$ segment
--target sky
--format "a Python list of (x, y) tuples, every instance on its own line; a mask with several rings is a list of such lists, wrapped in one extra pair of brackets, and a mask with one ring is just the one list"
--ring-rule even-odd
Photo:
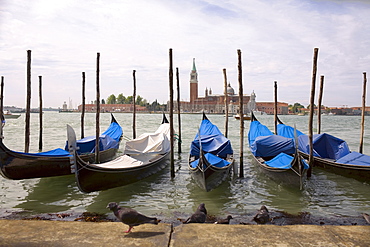
[[(228, 81), (238, 94), (238, 59), (237, 50), (241, 49), (243, 93), (249, 96), (254, 90), (257, 102), (274, 102), (274, 80), (278, 85), (278, 101), (291, 104), (298, 103), (307, 106), (310, 101), (314, 48), (319, 48), (316, 87), (316, 103), (319, 89), (320, 76), (324, 75), (323, 105), (331, 107), (345, 107), (362, 106), (364, 72), (370, 71), (370, 0), (348, 0), (168, 0), (90, 0), (61, 0), (57, 1), (43, 0), (0, 0), (0, 76), (4, 76), (4, 106), (26, 107), (26, 84), (27, 50), (31, 50), (31, 80), (32, 86), (31, 107), (39, 107), (39, 76), (42, 76), (43, 107), (61, 107), (65, 101), (75, 108), (82, 103), (82, 72), (86, 72), (86, 104), (96, 99), (96, 76), (97, 54), (100, 53), (100, 99), (106, 99), (112, 94), (133, 95), (133, 70), (136, 70), (136, 93), (151, 103), (156, 100), (161, 104), (169, 101), (169, 49), (173, 54), (173, 68), (179, 70), (180, 90), (180, 99), (186, 101), (190, 98), (190, 73), (194, 57), (198, 74), (198, 89), (200, 97), (204, 96), (206, 88), (211, 88), (213, 94), (223, 94), (223, 69), (226, 68)], [(176, 77), (174, 77), (174, 96), (176, 101)], [(367, 103), (370, 94), (367, 89)]]

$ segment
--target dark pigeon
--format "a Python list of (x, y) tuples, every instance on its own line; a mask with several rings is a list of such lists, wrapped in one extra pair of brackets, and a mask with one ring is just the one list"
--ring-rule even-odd
[(139, 213), (135, 210), (130, 208), (122, 208), (115, 202), (110, 202), (107, 207), (108, 208), (113, 211), (115, 216), (123, 223), (129, 225), (129, 229), (125, 233), (129, 233), (134, 226), (138, 226), (139, 225), (148, 223), (157, 225), (157, 224), (161, 221), (156, 218), (154, 218), (148, 217)]
[(270, 218), (269, 213), (266, 207), (263, 205), (262, 207), (261, 205), (260, 211), (259, 209), (257, 213), (253, 218), (253, 220), (259, 224), (264, 224), (270, 221)]
[(193, 214), (184, 222), (183, 222), (184, 224), (191, 223), (204, 223), (206, 220), (207, 215), (207, 211), (204, 203), (201, 203), (198, 207), (194, 214)]
[(230, 215), (228, 215), (226, 219), (221, 219), (215, 222), (215, 224), (229, 224), (230, 220), (234, 218)]

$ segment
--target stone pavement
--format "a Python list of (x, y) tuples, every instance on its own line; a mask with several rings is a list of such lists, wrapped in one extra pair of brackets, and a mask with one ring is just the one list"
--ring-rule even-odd
[(119, 222), (103, 222), (97, 223), (91, 222), (18, 220), (0, 220), (0, 246), (157, 246), (199, 246), (203, 247), (210, 246), (294, 246), (323, 246), (327, 247), (334, 246), (370, 246), (370, 226), (334, 226), (300, 225), (279, 226), (271, 225), (227, 225), (205, 224), (187, 224), (174, 227), (170, 224), (161, 223), (157, 225), (148, 224), (135, 227), (131, 233), (123, 233), (129, 228)]

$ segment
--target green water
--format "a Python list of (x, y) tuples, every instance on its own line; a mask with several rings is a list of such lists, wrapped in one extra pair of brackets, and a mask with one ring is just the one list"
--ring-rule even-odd
[[(79, 191), (73, 176), (55, 177), (14, 181), (0, 177), (0, 216), (5, 216), (18, 211), (26, 211), (30, 214), (48, 213), (93, 212), (108, 213), (106, 205), (113, 200), (124, 206), (132, 207), (145, 214), (161, 214), (167, 217), (172, 217), (178, 213), (189, 214), (203, 201), (206, 205), (208, 212), (214, 215), (244, 215), (252, 213), (262, 205), (266, 205), (271, 210), (285, 211), (289, 213), (308, 212), (314, 215), (337, 216), (359, 216), (361, 212), (370, 212), (370, 184), (363, 183), (318, 169), (314, 169), (312, 178), (305, 182), (304, 191), (297, 188), (286, 188), (265, 177), (252, 161), (247, 142), (249, 122), (245, 121), (244, 160), (244, 178), (233, 177), (211, 192), (203, 192), (192, 181), (187, 166), (187, 161), (190, 144), (195, 135), (202, 117), (200, 114), (183, 114), (182, 119), (182, 153), (178, 154), (176, 145), (175, 160), (176, 177), (171, 180), (169, 168), (142, 181), (126, 186), (99, 192), (85, 194)], [(64, 146), (66, 138), (66, 123), (74, 127), (78, 138), (80, 134), (80, 113), (70, 113), (44, 112), (44, 124), (43, 135), (44, 151)], [(360, 116), (322, 116), (322, 132), (326, 132), (346, 140), (352, 150), (357, 151), (360, 135)], [(24, 114), (18, 119), (8, 120), (4, 130), (4, 142), (11, 150), (24, 151)], [(161, 114), (137, 114), (137, 136), (145, 132), (155, 131), (162, 119)], [(240, 146), (239, 141), (239, 121), (229, 117), (229, 137), (232, 143), (237, 163), (239, 163)], [(31, 114), (31, 152), (37, 152), (39, 131), (38, 114)], [(115, 118), (122, 125), (125, 137), (132, 137), (132, 114), (116, 113)], [(303, 132), (307, 133), (308, 118), (304, 116), (279, 116), (285, 123), (291, 125), (295, 124)], [(85, 135), (95, 135), (95, 114), (87, 114), (85, 121)], [(225, 118), (221, 115), (211, 115), (207, 117), (223, 131)], [(364, 152), (370, 155), (370, 128), (365, 128)], [(273, 116), (258, 116), (262, 123), (273, 129)], [(110, 121), (110, 114), (101, 114), (101, 131), (105, 130)], [(174, 121), (177, 132), (177, 116)], [(119, 148), (123, 148), (124, 141)], [(366, 122), (370, 121), (368, 116)]]

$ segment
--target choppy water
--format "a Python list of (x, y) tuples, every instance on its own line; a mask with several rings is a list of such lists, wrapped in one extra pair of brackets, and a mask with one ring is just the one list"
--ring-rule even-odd
[[(175, 158), (176, 177), (171, 180), (169, 167), (163, 171), (142, 181), (126, 186), (99, 192), (84, 194), (78, 190), (73, 176), (55, 177), (14, 181), (0, 177), (0, 216), (5, 216), (18, 211), (26, 211), (31, 215), (43, 213), (67, 213), (92, 212), (107, 213), (106, 205), (113, 200), (122, 205), (132, 207), (145, 214), (160, 214), (166, 217), (172, 217), (177, 213), (190, 214), (203, 201), (206, 205), (208, 212), (214, 215), (244, 215), (252, 213), (262, 205), (266, 205), (270, 210), (283, 211), (290, 213), (306, 212), (319, 216), (359, 216), (361, 212), (370, 212), (370, 184), (363, 183), (318, 169), (314, 169), (312, 178), (305, 183), (305, 188), (301, 191), (297, 188), (286, 188), (265, 177), (252, 161), (246, 138), (244, 142), (244, 178), (233, 177), (211, 192), (204, 192), (195, 185), (188, 172), (187, 161), (190, 143), (194, 137), (202, 117), (200, 114), (182, 114), (182, 153), (178, 155), (176, 147)], [(80, 133), (80, 113), (70, 113), (45, 112), (43, 118), (44, 151), (59, 147), (63, 147), (66, 139), (66, 123), (73, 126), (78, 137)], [(352, 150), (358, 151), (361, 116), (322, 116), (322, 132), (327, 132), (346, 140)], [(24, 114), (19, 119), (8, 120), (4, 130), (5, 143), (11, 150), (24, 151)], [(163, 117), (159, 114), (137, 114), (137, 135), (156, 129)], [(239, 162), (239, 121), (229, 117), (229, 134), (236, 156), (236, 161)], [(303, 132), (307, 133), (308, 116), (279, 116), (285, 123), (291, 125), (295, 124)], [(126, 137), (132, 137), (132, 114), (116, 113), (115, 117), (122, 126)], [(31, 152), (38, 152), (38, 114), (31, 114)], [(95, 135), (95, 114), (87, 114), (85, 121), (85, 135)], [(223, 131), (225, 118), (221, 115), (208, 115), (209, 119)], [(364, 152), (370, 155), (370, 128), (365, 128)], [(101, 129), (103, 132), (110, 122), (110, 114), (101, 114)], [(258, 116), (262, 123), (273, 129), (273, 116)], [(248, 135), (249, 122), (245, 121), (245, 139)], [(177, 115), (174, 120), (177, 131)], [(365, 123), (370, 121), (368, 116)]]

